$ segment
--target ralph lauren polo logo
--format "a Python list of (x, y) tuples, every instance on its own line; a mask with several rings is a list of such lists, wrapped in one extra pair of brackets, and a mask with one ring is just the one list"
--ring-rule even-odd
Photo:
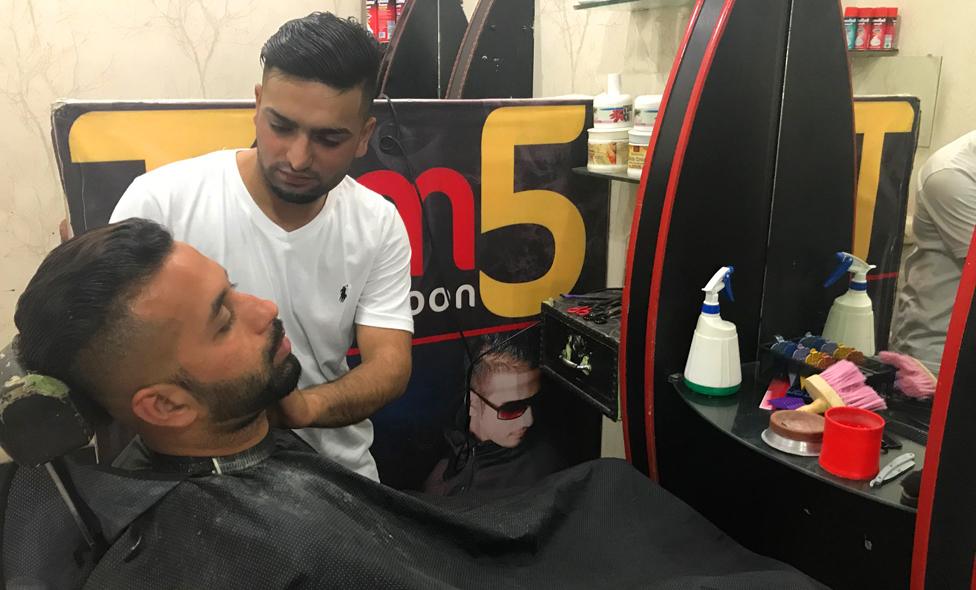
[(347, 297), (347, 290), (349, 286), (347, 283), (346, 285), (342, 286), (339, 293), (339, 302), (341, 303), (345, 301)]

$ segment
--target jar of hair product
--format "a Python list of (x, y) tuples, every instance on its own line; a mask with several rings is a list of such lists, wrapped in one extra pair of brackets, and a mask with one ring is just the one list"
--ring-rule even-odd
[(652, 134), (652, 131), (647, 131), (639, 130), (635, 128), (629, 132), (629, 141), (627, 167), (627, 175), (632, 178), (639, 179), (641, 178), (645, 160)]
[(627, 164), (628, 129), (604, 129), (590, 128), (588, 139), (588, 154), (587, 169), (594, 172), (622, 172), (626, 170)]
[(629, 129), (633, 124), (633, 101), (630, 95), (621, 92), (621, 77), (619, 73), (608, 74), (608, 86), (607, 91), (596, 96), (593, 101), (593, 124), (595, 128), (604, 129)]
[(662, 99), (662, 95), (641, 95), (636, 98), (634, 104), (634, 129), (642, 131), (652, 131), (656, 122)]

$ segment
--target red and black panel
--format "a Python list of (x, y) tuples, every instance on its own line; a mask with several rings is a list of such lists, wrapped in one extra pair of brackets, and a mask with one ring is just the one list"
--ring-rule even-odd
[(393, 98), (443, 98), (445, 93), (453, 65), (467, 27), (467, 20), (459, 0), (413, 0), (406, 4), (380, 66), (378, 81), (379, 92)]
[(528, 98), (533, 96), (534, 32), (535, 2), (523, 0), (479, 0), (463, 39), (451, 72), (445, 99)]
[(705, 61), (706, 48), (721, 35), (720, 25), (732, 4), (731, 0), (699, 0), (694, 9), (686, 36), (671, 72), (652, 139), (642, 181), (638, 191), (628, 255), (621, 329), (620, 372), (623, 396), (622, 413), (628, 458), (634, 466), (657, 479), (655, 456), (646, 441), (653, 440), (653, 422), (649, 421), (652, 406), (645, 397), (648, 350), (645, 338), (650, 297), (652, 272), (665, 199), (682, 132), (688, 113), (697, 80), (708, 70)]
[[(853, 102), (846, 46), (844, 41), (840, 3), (821, 0), (793, 0), (791, 9), (773, 185), (759, 343), (771, 341), (776, 333), (791, 337), (822, 330), (833, 299), (847, 290), (847, 281), (841, 280), (831, 289), (825, 289), (822, 284), (836, 266), (835, 251), (852, 251), (856, 178)], [(893, 227), (892, 232), (900, 235), (901, 230)]]
[(976, 306), (972, 305), (976, 289), (976, 239), (968, 253), (948, 330), (933, 407), (921, 484), (916, 522), (911, 588), (917, 590), (976, 587), (976, 484), (973, 427), (976, 422), (976, 397), (973, 385), (976, 381)]
[(789, 4), (702, 0), (696, 5), (688, 35), (674, 66), (638, 198), (638, 206), (632, 230), (625, 293), (621, 359), (626, 440), (631, 463), (668, 486), (702, 468), (686, 458), (690, 450), (684, 407), (667, 378), (683, 370), (702, 301), (702, 286), (720, 266), (732, 264), (735, 302), (722, 302), (722, 315), (737, 325), (742, 362), (755, 360), (759, 343), (774, 333), (820, 329), (829, 304), (821, 285), (835, 251), (850, 248), (853, 223), (854, 173), (853, 108), (839, 3), (819, 0), (795, 0)]

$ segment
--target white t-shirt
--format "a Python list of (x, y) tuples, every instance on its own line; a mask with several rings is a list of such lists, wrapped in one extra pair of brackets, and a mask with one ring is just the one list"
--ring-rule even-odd
[(919, 172), (916, 206), (912, 228), (916, 239), (915, 248), (905, 260), (905, 283), (898, 297), (892, 326), (890, 349), (919, 358), (935, 375), (939, 371), (946, 334), (964, 263), (976, 224), (976, 130), (945, 146), (930, 157)]
[[(168, 228), (176, 240), (184, 241), (224, 266), (240, 290), (275, 302), (295, 354), (303, 368), (299, 386), (305, 388), (337, 379), (349, 370), (345, 356), (354, 339), (356, 324), (412, 331), (413, 322), (409, 304), (411, 251), (404, 223), (392, 203), (347, 176), (330, 192), (320, 213), (306, 225), (289, 233), (271, 221), (254, 202), (241, 179), (233, 149), (169, 164), (137, 177), (123, 195), (110, 218), (114, 222), (137, 216), (156, 221)], [(372, 424), (367, 420), (347, 427), (302, 429), (295, 431), (321, 453), (363, 475), (378, 481), (376, 465), (369, 451), (373, 438)]]

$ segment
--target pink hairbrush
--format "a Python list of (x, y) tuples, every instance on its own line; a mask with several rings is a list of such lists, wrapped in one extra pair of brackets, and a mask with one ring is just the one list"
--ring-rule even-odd
[(907, 396), (917, 399), (931, 399), (934, 395), (937, 379), (928, 369), (925, 365), (913, 357), (903, 354), (890, 351), (881, 351), (878, 355), (881, 361), (897, 368), (895, 387)]

